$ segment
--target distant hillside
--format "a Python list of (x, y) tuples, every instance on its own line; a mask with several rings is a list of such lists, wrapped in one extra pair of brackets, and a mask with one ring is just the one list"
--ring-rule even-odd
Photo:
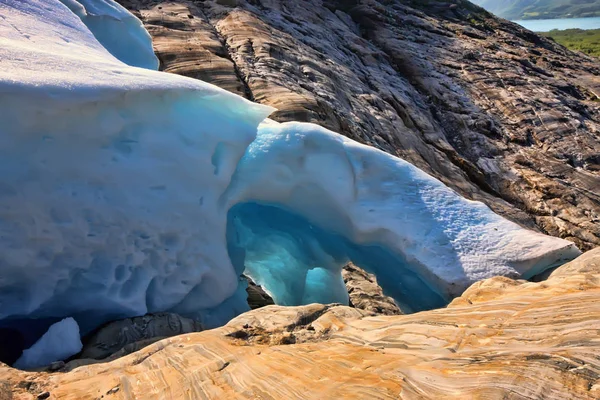
[(592, 30), (571, 29), (567, 30), (553, 30), (549, 32), (541, 33), (543, 36), (550, 37), (562, 45), (572, 50), (579, 51), (586, 54), (597, 57), (600, 57), (600, 29)]
[(525, 19), (544, 19), (559, 18), (582, 17), (596, 17), (600, 16), (600, 0), (470, 0), (474, 3), (501, 17), (512, 20)]

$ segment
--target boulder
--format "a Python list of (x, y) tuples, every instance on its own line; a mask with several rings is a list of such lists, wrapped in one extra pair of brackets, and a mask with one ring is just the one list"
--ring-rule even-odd
[(342, 274), (344, 282), (348, 290), (350, 306), (359, 309), (369, 312), (375, 315), (399, 315), (404, 313), (392, 298), (383, 294), (383, 290), (378, 284), (375, 275), (366, 272), (352, 263), (348, 263), (342, 270)]

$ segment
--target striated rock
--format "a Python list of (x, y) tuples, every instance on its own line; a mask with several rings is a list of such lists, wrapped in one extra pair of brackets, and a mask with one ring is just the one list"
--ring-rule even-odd
[(263, 290), (262, 286), (258, 285), (250, 278), (248, 276), (242, 275), (242, 278), (246, 279), (248, 283), (248, 286), (246, 290), (248, 294), (248, 304), (251, 309), (255, 309), (275, 304), (273, 298), (266, 292)]
[(308, 0), (165, 1), (149, 0), (119, 0), (142, 19), (153, 37), (163, 70), (198, 77), (256, 101), (280, 109), (272, 117), (279, 121), (296, 120), (314, 122), (403, 158), (430, 173), (468, 198), (484, 201), (497, 212), (524, 225), (573, 241), (584, 250), (600, 245), (600, 86), (600, 70), (596, 60), (574, 53), (515, 24), (497, 18), (465, 0), (444, 1)]
[(597, 274), (600, 270), (600, 248), (586, 253), (569, 263), (564, 265), (561, 267), (554, 270), (550, 277), (554, 279), (559, 278), (566, 278), (566, 277), (578, 274)]
[[(192, 3), (170, 2), (165, 2), (154, 6), (151, 12), (143, 13), (145, 26), (152, 36), (155, 52), (160, 62), (161, 70), (207, 81), (239, 95), (245, 96), (245, 87), (237, 75), (234, 65), (219, 34), (209, 22), (201, 9)], [(148, 2), (148, 4), (155, 4), (158, 2)]]
[(127, 356), (108, 363), (89, 365), (71, 361), (61, 373), (29, 373), (0, 367), (0, 382), (12, 390), (14, 398), (27, 398), (48, 391), (54, 399), (95, 399), (103, 396), (117, 399), (252, 398), (290, 399), (323, 398), (435, 399), (496, 398), (594, 399), (600, 397), (600, 270), (598, 264), (600, 250), (595, 250), (560, 268), (546, 282), (536, 283), (496, 278), (477, 283), (444, 309), (399, 316), (365, 316), (366, 312), (345, 306), (316, 304), (298, 307), (269, 306), (241, 315), (222, 328), (165, 339)]
[(378, 284), (375, 275), (370, 274), (350, 262), (342, 269), (342, 276), (349, 294), (350, 306), (362, 310), (372, 313), (374, 315), (400, 315), (404, 314), (392, 298), (383, 294), (383, 290)]
[[(78, 358), (85, 359), (104, 359), (116, 353), (129, 345), (143, 342), (145, 346), (165, 338), (187, 333), (203, 331), (200, 322), (170, 313), (157, 313), (149, 314), (139, 317), (129, 318), (112, 322), (100, 328), (84, 341), (84, 346)], [(137, 347), (134, 351), (138, 350), (142, 347)]]

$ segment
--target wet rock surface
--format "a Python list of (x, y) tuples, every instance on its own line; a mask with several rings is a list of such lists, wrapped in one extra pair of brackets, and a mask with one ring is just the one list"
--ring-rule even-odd
[(119, 0), (141, 18), (152, 35), (163, 70), (206, 80), (252, 100), (279, 108), (272, 117), (279, 121), (298, 120), (318, 123), (354, 139), (402, 157), (440, 179), (466, 197), (482, 201), (501, 214), (524, 225), (574, 241), (584, 250), (600, 244), (600, 96), (600, 69), (596, 60), (571, 52), (508, 21), (497, 19), (467, 1), (365, 0), (348, 1), (292, 0), (181, 1)]

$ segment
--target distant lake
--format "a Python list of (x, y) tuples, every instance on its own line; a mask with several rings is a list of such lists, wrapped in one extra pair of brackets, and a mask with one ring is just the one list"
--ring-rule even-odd
[(578, 18), (556, 19), (526, 20), (519, 20), (513, 21), (534, 32), (548, 32), (554, 29), (562, 30), (569, 29), (575, 29), (575, 28), (587, 30), (592, 29), (600, 29), (600, 17), (595, 17), (593, 18)]

